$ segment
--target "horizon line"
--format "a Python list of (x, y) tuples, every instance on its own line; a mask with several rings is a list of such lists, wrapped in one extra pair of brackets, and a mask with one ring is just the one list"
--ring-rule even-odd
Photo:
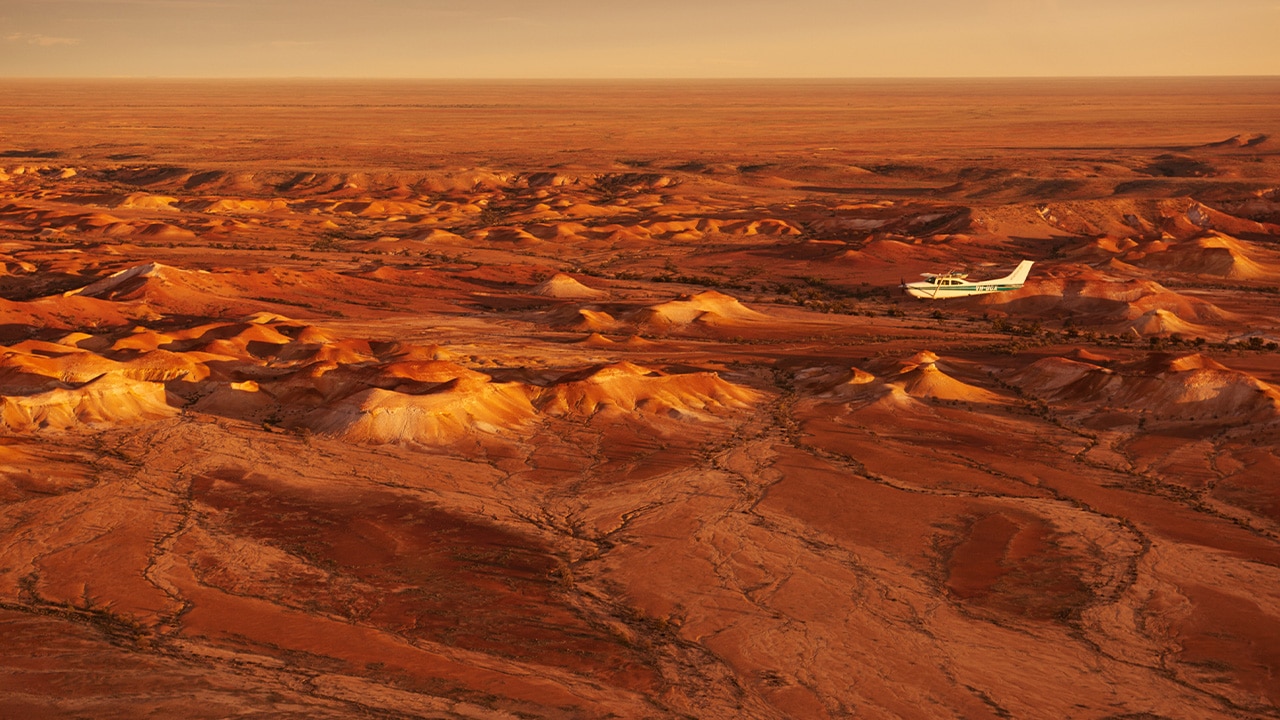
[(72, 75), (28, 76), (0, 76), (0, 81), (201, 81), (348, 81), (411, 82), (716, 82), (826, 82), (871, 81), (1040, 80), (1167, 80), (1190, 79), (1280, 79), (1280, 73), (1274, 74), (1192, 74), (1170, 75), (983, 75), (839, 76), (629, 76), (607, 77), (513, 77), (484, 76), (470, 77), (321, 75), (203, 76), (123, 75), (116, 76)]

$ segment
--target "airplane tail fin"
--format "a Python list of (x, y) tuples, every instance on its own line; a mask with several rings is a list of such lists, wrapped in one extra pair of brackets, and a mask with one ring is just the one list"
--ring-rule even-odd
[(1034, 262), (1029, 260), (1022, 260), (1012, 273), (1001, 281), (1006, 284), (1016, 284), (1020, 285), (1024, 283), (1028, 276), (1031, 268)]

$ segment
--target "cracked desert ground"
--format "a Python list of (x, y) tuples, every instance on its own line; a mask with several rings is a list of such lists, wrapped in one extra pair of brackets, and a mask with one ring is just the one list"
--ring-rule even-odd
[[(893, 82), (551, 83), (5, 81), (0, 84), (0, 717), (27, 718), (1275, 718), (1280, 706), (1280, 79)], [(976, 279), (1004, 276), (1022, 258), (1036, 263), (1022, 290), (947, 301), (912, 300), (897, 285), (924, 272), (965, 269)]]

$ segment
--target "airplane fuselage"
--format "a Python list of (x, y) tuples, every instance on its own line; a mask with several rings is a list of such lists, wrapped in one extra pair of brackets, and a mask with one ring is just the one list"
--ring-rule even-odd
[(925, 274), (926, 280), (902, 284), (906, 292), (914, 297), (925, 299), (944, 299), (1016, 290), (1022, 287), (1033, 263), (1024, 259), (1011, 274), (1005, 277), (986, 281), (968, 281), (967, 276), (955, 273), (937, 274)]

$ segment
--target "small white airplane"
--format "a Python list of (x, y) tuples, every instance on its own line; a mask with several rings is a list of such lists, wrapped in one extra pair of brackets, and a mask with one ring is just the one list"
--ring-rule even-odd
[(943, 299), (1015, 290), (1022, 287), (1034, 262), (1023, 259), (1011, 274), (1002, 278), (982, 281), (967, 281), (967, 273), (951, 272), (940, 274), (922, 273), (927, 280), (909, 283), (903, 282), (902, 287), (913, 297), (928, 299)]

